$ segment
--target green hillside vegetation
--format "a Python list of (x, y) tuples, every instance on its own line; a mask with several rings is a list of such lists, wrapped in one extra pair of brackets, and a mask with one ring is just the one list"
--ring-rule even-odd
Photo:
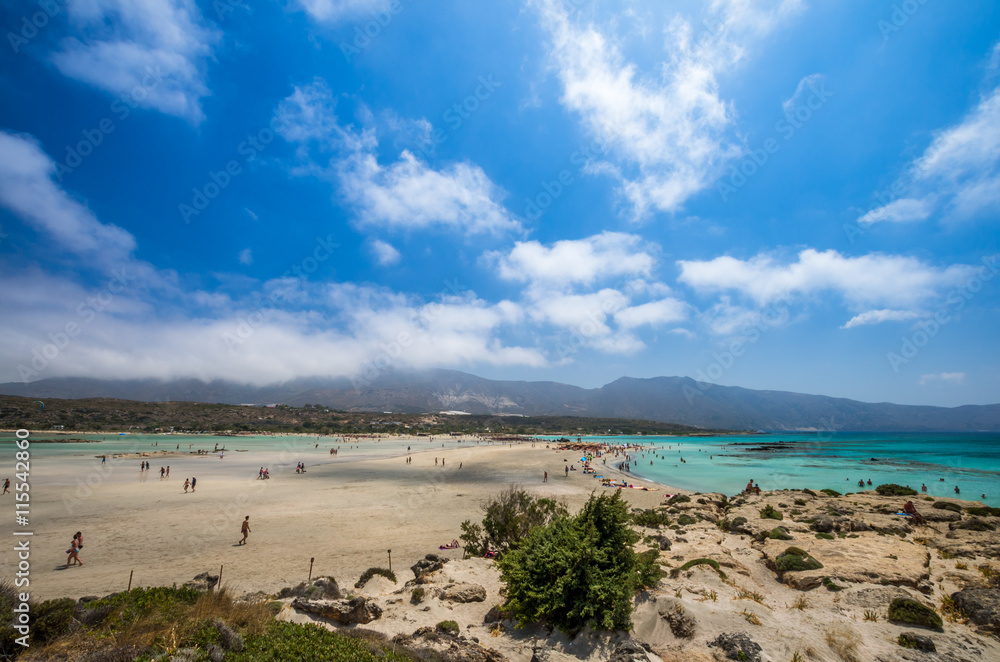
[(336, 411), (319, 405), (296, 407), (280, 404), (273, 407), (181, 402), (152, 403), (102, 398), (79, 400), (46, 400), (42, 409), (36, 400), (11, 396), (0, 396), (0, 429), (27, 429), (39, 431), (61, 429), (100, 433), (132, 430), (142, 432), (276, 432), (325, 435), (389, 433), (422, 434), (546, 434), (574, 436), (584, 434), (665, 435), (704, 434), (713, 431), (676, 424), (650, 421), (562, 416), (535, 416), (531, 417), (479, 415), (399, 414)]

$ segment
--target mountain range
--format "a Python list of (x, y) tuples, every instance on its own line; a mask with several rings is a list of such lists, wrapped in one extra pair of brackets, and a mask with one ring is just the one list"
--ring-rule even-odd
[(497, 381), (447, 369), (411, 373), (391, 372), (360, 384), (347, 379), (301, 379), (263, 387), (222, 381), (176, 380), (102, 380), (83, 378), (52, 378), (33, 382), (0, 384), (0, 394), (39, 398), (71, 399), (104, 397), (151, 402), (180, 401), (237, 404), (317, 404), (344, 411), (419, 413), (425, 412), (458, 411), (474, 414), (582, 416), (654, 420), (715, 429), (785, 431), (800, 430), (857, 431), (1000, 431), (1000, 404), (959, 406), (951, 408), (861, 402), (843, 398), (705, 384), (686, 377), (622, 378), (598, 388), (590, 389), (554, 382)]

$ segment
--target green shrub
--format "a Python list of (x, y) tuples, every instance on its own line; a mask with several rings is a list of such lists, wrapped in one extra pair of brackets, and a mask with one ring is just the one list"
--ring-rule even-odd
[(784, 540), (792, 540), (793, 538), (787, 531), (781, 527), (776, 527), (769, 532), (768, 537), (769, 539)]
[(421, 586), (417, 586), (412, 590), (411, 595), (411, 604), (418, 604), (422, 602), (425, 596), (425, 589)]
[(934, 610), (915, 600), (904, 598), (894, 598), (890, 604), (888, 612), (888, 620), (908, 624), (917, 625), (939, 629), (943, 626), (942, 618)]
[[(313, 624), (302, 625), (281, 621), (273, 621), (265, 632), (247, 637), (244, 650), (238, 653), (228, 652), (225, 656), (226, 662), (285, 662), (292, 660), (307, 662), (338, 662), (344, 660), (355, 662), (406, 662), (427, 659), (402, 650), (400, 646), (393, 646), (374, 633), (331, 631)], [(134, 656), (113, 659), (133, 659)], [(91, 657), (86, 659), (111, 659)], [(199, 661), (208, 658), (199, 656)]]
[(775, 561), (776, 567), (779, 572), (799, 571), (819, 569), (823, 567), (822, 563), (815, 559), (802, 549), (795, 547), (790, 547), (776, 557)]
[(740, 516), (742, 517), (737, 517), (732, 521), (730, 529), (731, 531), (735, 531), (747, 523), (748, 520), (744, 517)]
[(678, 524), (682, 526), (686, 526), (695, 524), (699, 521), (697, 519), (691, 516), (686, 514), (682, 514), (678, 519)]
[(722, 571), (718, 562), (714, 560), (705, 558), (698, 558), (687, 562), (680, 567), (671, 570), (670, 575), (673, 578), (678, 577), (681, 572), (686, 571), (698, 565), (707, 565), (715, 570), (723, 580), (727, 579), (726, 574)]
[(671, 521), (668, 515), (665, 511), (654, 509), (647, 509), (632, 515), (633, 522), (638, 526), (649, 528), (658, 528), (661, 526), (669, 526)]
[(822, 533), (816, 533), (815, 536), (818, 539), (825, 539), (830, 540), (835, 539), (835, 535), (828, 533), (824, 533), (820, 532)]
[(364, 572), (354, 586), (356, 588), (361, 589), (374, 575), (379, 575), (387, 578), (395, 584), (397, 581), (396, 574), (392, 571), (384, 568), (376, 567), (371, 567)]
[(568, 514), (566, 507), (552, 499), (536, 498), (518, 486), (513, 485), (482, 505), (482, 509), (485, 515), (481, 525), (467, 520), (461, 524), (462, 534), (459, 538), (463, 541), (465, 557), (481, 557), (489, 549), (496, 552), (499, 558), (528, 537), (533, 528), (545, 526)]
[(33, 643), (45, 643), (51, 641), (68, 632), (74, 620), (73, 613), (76, 601), (68, 598), (48, 600), (33, 606), (31, 614), (33, 622), (31, 629), (31, 639)]
[(691, 501), (690, 497), (686, 495), (675, 495), (668, 500), (668, 504), (673, 505), (681, 503), (687, 503)]
[(577, 516), (560, 516), (546, 526), (535, 527), (519, 545), (499, 560), (501, 578), (506, 585), (507, 602), (505, 608), (520, 625), (545, 622), (573, 634), (589, 623), (599, 630), (631, 629), (632, 599), (636, 592), (653, 582), (655, 574), (651, 567), (658, 557), (660, 550), (651, 550), (642, 558), (632, 549), (639, 537), (631, 528), (627, 503), (617, 490), (613, 495), (592, 496)]
[(983, 532), (996, 530), (995, 526), (981, 519), (970, 519), (965, 521), (953, 524), (952, 526), (957, 529), (969, 530)]
[(965, 511), (972, 516), (981, 517), (991, 516), (1000, 517), (1000, 508), (990, 507), (969, 507)]
[(923, 496), (923, 500), (929, 502), (934, 502), (935, 500), (934, 498), (929, 496), (925, 496), (924, 498)]
[(775, 509), (772, 505), (768, 504), (760, 511), (760, 518), (765, 519), (783, 520), (783, 515), (780, 510)]
[(957, 503), (945, 501), (936, 501), (933, 506), (936, 509), (943, 509), (958, 513), (962, 513), (962, 509)]
[(795, 499), (794, 504), (797, 506), (805, 506), (807, 505), (807, 501), (803, 499)]
[(831, 497), (838, 497), (843, 496), (838, 491), (828, 488), (826, 488), (819, 491)]
[(835, 584), (833, 580), (829, 577), (822, 577), (822, 585), (830, 591), (835, 592), (840, 591), (845, 589), (846, 587)]
[(802, 492), (811, 496), (817, 496), (816, 492), (815, 492), (810, 489), (803, 489)]
[(438, 630), (449, 634), (456, 635), (460, 633), (460, 627), (455, 620), (443, 620), (435, 625)]
[(891, 483), (877, 486), (875, 490), (880, 496), (914, 496), (919, 495), (917, 491), (911, 488)]

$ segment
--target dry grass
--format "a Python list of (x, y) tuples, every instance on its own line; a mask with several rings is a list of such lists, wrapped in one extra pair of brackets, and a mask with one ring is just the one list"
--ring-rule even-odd
[(737, 591), (733, 599), (736, 600), (748, 599), (756, 602), (762, 605), (764, 605), (765, 596), (758, 592), (749, 590), (743, 587), (738, 587)]
[(809, 607), (805, 595), (801, 595), (796, 598), (791, 607), (800, 610), (804, 610)]
[(837, 626), (828, 630), (825, 637), (828, 645), (844, 662), (861, 662), (858, 656), (857, 651), (860, 638), (853, 630), (846, 626)]
[(27, 660), (82, 660), (96, 650), (120, 649), (123, 653), (130, 651), (141, 651), (155, 645), (172, 649), (217, 619), (232, 627), (237, 627), (249, 635), (262, 634), (273, 620), (273, 613), (268, 608), (265, 601), (237, 601), (227, 590), (223, 589), (218, 592), (201, 594), (193, 604), (174, 603), (168, 612), (155, 609), (147, 614), (135, 617), (110, 630), (103, 625), (93, 630), (81, 630), (58, 639), (45, 646), (33, 649), (20, 659)]
[(747, 622), (756, 625), (761, 625), (761, 622), (757, 615), (750, 611), (745, 608), (741, 613)]

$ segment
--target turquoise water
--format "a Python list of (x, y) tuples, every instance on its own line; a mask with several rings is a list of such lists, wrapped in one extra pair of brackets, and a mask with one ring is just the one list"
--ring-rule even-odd
[[(834, 489), (842, 493), (859, 491), (858, 479), (871, 480), (873, 487), (883, 483), (898, 483), (919, 490), (922, 483), (927, 485), (929, 496), (955, 496), (954, 486), (961, 488), (960, 498), (983, 501), (990, 506), (1000, 506), (1000, 435), (993, 433), (960, 433), (938, 434), (912, 433), (781, 433), (756, 435), (685, 438), (667, 437), (590, 437), (586, 439), (619, 444), (629, 442), (647, 446), (645, 452), (633, 454), (632, 475), (688, 490), (732, 494), (742, 490), (751, 478), (763, 490), (791, 488)], [(775, 442), (792, 442), (778, 450), (764, 451), (750, 449)]]

